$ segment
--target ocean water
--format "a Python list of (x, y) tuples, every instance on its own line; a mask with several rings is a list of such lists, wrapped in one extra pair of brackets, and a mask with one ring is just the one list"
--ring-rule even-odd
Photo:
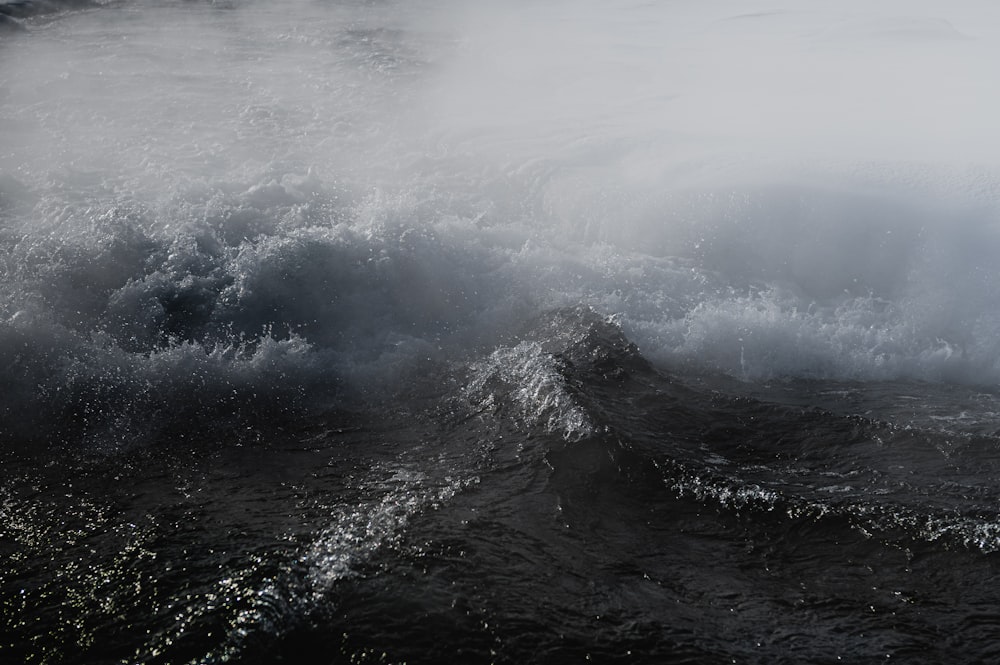
[(0, 3), (0, 662), (61, 664), (360, 663), (675, 663), (994, 662), (1000, 655), (1000, 146), (995, 65), (1000, 59), (1000, 7), (984, 0), (911, 2), (544, 0), (28, 1)]

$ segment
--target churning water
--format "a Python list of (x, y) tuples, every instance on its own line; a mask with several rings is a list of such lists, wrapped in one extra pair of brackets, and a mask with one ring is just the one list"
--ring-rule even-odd
[(668, 662), (988, 662), (1000, 657), (1000, 392), (1000, 103), (993, 63), (1000, 62), (1000, 8), (984, 1), (803, 2), (331, 0), (197, 2), (0, 0), (0, 661), (29, 663)]

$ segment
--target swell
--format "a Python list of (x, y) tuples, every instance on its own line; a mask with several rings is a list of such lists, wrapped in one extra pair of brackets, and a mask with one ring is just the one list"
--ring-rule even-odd
[[(836, 383), (790, 385), (794, 405), (736, 394), (730, 390), (752, 391), (748, 385), (731, 384), (726, 391), (706, 387), (704, 376), (691, 379), (657, 370), (645, 360), (616, 323), (586, 308), (557, 311), (543, 318), (518, 345), (495, 352), (470, 385), (477, 410), (519, 422), (523, 430), (557, 437), (544, 454), (560, 484), (624, 483), (641, 497), (665, 493), (737, 515), (791, 533), (807, 525), (840, 525), (903, 547), (939, 542), (988, 554), (1000, 550), (1000, 516), (994, 508), (995, 434), (942, 428), (930, 419), (918, 424), (860, 416), (857, 403), (840, 404)], [(923, 385), (902, 383), (894, 388), (918, 394)], [(939, 396), (933, 391), (925, 398), (932, 402)]]
[[(614, 321), (584, 306), (550, 311), (471, 363), (442, 368), (426, 379), (439, 391), (354, 412), (313, 413), (237, 446), (199, 445), (205, 433), (193, 422), (183, 438), (92, 457), (69, 455), (44, 466), (12, 460), (3, 486), (1, 543), (12, 565), (2, 573), (4, 640), (11, 653), (49, 662), (272, 662), (280, 657), (318, 663), (373, 657), (429, 663), (459, 656), (470, 662), (539, 662), (590, 657), (628, 663), (630, 650), (660, 660), (700, 662), (726, 657), (755, 662), (883, 655), (940, 656), (942, 632), (972, 635), (977, 614), (992, 602), (978, 580), (990, 575), (996, 540), (991, 437), (949, 434), (836, 411), (842, 385), (826, 382), (811, 394), (798, 385), (796, 400), (745, 396), (753, 386), (664, 373), (647, 362)], [(64, 626), (46, 639), (43, 653), (31, 643), (33, 621)], [(966, 603), (958, 610), (947, 600), (958, 592)]]

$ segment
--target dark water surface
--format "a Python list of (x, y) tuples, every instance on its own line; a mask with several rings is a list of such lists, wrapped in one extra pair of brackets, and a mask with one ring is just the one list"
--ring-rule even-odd
[[(139, 451), (88, 454), (47, 450), (52, 460), (6, 454), (3, 490), (3, 585), (4, 649), (15, 662), (437, 662), (456, 659), (471, 662), (702, 662), (866, 661), (889, 656), (922, 663), (946, 659), (991, 660), (997, 648), (997, 558), (996, 436), (919, 428), (837, 410), (892, 406), (891, 398), (942, 401), (939, 388), (911, 383), (863, 387), (825, 383), (797, 387), (830, 408), (758, 400), (696, 385), (654, 370), (613, 326), (587, 310), (556, 312), (521, 344), (525, 358), (512, 377), (486, 360), (466, 390), (370, 412), (316, 414), (280, 428), (258, 428), (255, 442), (240, 434), (182, 432)], [(541, 339), (555, 322), (561, 332), (559, 340)]]

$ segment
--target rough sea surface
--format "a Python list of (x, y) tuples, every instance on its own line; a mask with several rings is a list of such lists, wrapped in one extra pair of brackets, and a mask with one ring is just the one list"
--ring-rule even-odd
[(995, 63), (1000, 62), (1000, 5), (982, 1), (758, 1), (510, 0), (0, 1), (0, 662), (41, 664), (390, 663), (986, 663), (1000, 660), (1000, 141)]

